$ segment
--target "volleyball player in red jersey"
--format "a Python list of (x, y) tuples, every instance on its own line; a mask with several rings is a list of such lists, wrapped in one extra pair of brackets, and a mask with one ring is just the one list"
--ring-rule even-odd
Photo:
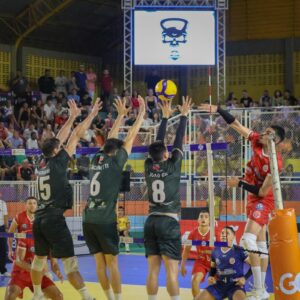
[[(8, 233), (13, 233), (17, 232), (20, 233), (24, 233), (31, 232), (32, 230), (32, 226), (34, 218), (34, 214), (37, 208), (37, 200), (35, 197), (31, 196), (25, 199), (25, 211), (23, 211), (17, 214), (13, 220), (8, 231)], [(12, 246), (13, 238), (9, 238), (8, 241), (8, 256), (10, 260), (13, 260), (13, 255)]]
[[(206, 275), (209, 271), (211, 266), (211, 251), (212, 251), (210, 247), (196, 246), (197, 252), (197, 257), (194, 263), (192, 271), (192, 292), (194, 299), (200, 292), (199, 286), (204, 280)], [(210, 237), (210, 233), (209, 222), (210, 222), (208, 209), (204, 208), (199, 213), (198, 221), (199, 225), (192, 231), (190, 233), (187, 240), (198, 241), (209, 241)], [(182, 276), (185, 276), (187, 272), (185, 266), (186, 261), (188, 258), (192, 245), (185, 245), (184, 250), (182, 256), (180, 271)]]
[[(5, 300), (14, 300), (18, 297), (23, 299), (23, 291), (27, 286), (33, 293), (33, 286), (30, 275), (31, 266), (34, 256), (34, 240), (29, 238), (24, 239), (20, 239), (15, 253), (16, 258), (14, 262), (12, 271), (11, 278), (6, 289)], [(45, 296), (53, 300), (63, 300), (63, 295), (55, 285), (53, 281), (49, 277), (48, 273), (45, 269), (45, 274), (42, 280), (42, 290)], [(57, 275), (60, 280), (64, 279), (61, 273), (56, 260), (52, 259), (51, 262), (52, 271)], [(31, 233), (29, 230), (27, 233)]]
[[(248, 162), (244, 180), (234, 177), (228, 180), (229, 187), (240, 187), (249, 192), (248, 196), (247, 213), (248, 218), (242, 241), (244, 245), (248, 250), (259, 251), (266, 254), (268, 251), (266, 240), (266, 230), (270, 213), (274, 208), (274, 197), (272, 189), (272, 180), (270, 166), (268, 144), (269, 135), (272, 134), (275, 136), (275, 141), (276, 145), (282, 142), (285, 137), (285, 132), (282, 127), (275, 125), (269, 127), (262, 133), (255, 132), (245, 127), (237, 120), (228, 111), (224, 110), (217, 106), (204, 104), (200, 106), (200, 109), (213, 113), (218, 112), (229, 125), (232, 128), (251, 142), (252, 150), (252, 156), (250, 161)], [(268, 255), (264, 254), (260, 255), (250, 253), (250, 259), (252, 272), (254, 280), (254, 288), (252, 295), (249, 299), (269, 299), (269, 296), (264, 286), (268, 261)], [(277, 151), (278, 168), (280, 172), (282, 168), (282, 158)]]

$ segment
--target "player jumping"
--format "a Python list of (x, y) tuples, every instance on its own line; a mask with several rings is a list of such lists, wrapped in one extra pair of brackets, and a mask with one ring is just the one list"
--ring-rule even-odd
[(187, 120), (187, 116), (191, 106), (191, 99), (183, 97), (183, 101), (182, 106), (178, 106), (181, 115), (172, 152), (172, 157), (169, 158), (169, 153), (167, 148), (164, 143), (164, 139), (168, 120), (172, 113), (171, 104), (167, 102), (160, 106), (163, 113), (163, 118), (157, 136), (156, 141), (149, 146), (149, 153), (150, 157), (145, 161), (145, 177), (148, 189), (148, 198), (150, 203), (149, 216), (145, 222), (144, 231), (145, 248), (148, 261), (147, 291), (149, 300), (153, 300), (157, 299), (158, 285), (158, 277), (160, 270), (162, 260), (166, 268), (167, 290), (172, 300), (179, 300), (178, 269), (178, 263), (181, 258), (181, 241), (180, 226), (178, 220), (178, 214), (181, 209), (180, 192), (179, 194), (180, 184), (181, 167), (183, 157), (182, 146)]
[[(117, 226), (116, 206), (122, 179), (122, 172), (129, 155), (131, 152), (133, 143), (142, 124), (145, 112), (145, 104), (143, 99), (139, 96), (139, 112), (135, 122), (131, 127), (124, 141), (118, 139), (119, 130), (124, 118), (128, 112), (125, 101), (118, 99), (114, 105), (118, 112), (118, 116), (109, 134), (103, 149), (104, 150), (97, 153), (92, 161), (91, 172), (90, 194), (87, 205), (83, 213), (83, 232), (88, 247), (91, 254), (93, 254), (96, 261), (96, 268), (99, 281), (106, 295), (107, 299), (112, 300), (121, 300), (121, 281), (117, 256), (119, 252), (119, 238)], [(107, 273), (107, 268), (110, 275), (110, 281)]]
[[(200, 292), (199, 284), (205, 280), (206, 275), (210, 269), (211, 265), (211, 248), (209, 247), (197, 246), (197, 257), (194, 263), (192, 271), (192, 292), (194, 299)], [(198, 221), (199, 226), (189, 233), (188, 240), (195, 241), (209, 241), (210, 236), (209, 219), (209, 214), (208, 209), (202, 208), (199, 214)], [(187, 272), (185, 265), (189, 255), (192, 245), (185, 245), (184, 250), (182, 256), (180, 271), (182, 276), (185, 276)]]
[[(31, 274), (34, 290), (34, 300), (38, 300), (44, 297), (41, 289), (41, 284), (47, 257), (50, 253), (55, 258), (61, 258), (64, 266), (64, 270), (70, 283), (78, 292), (81, 296), (83, 300), (92, 300), (93, 298), (89, 293), (79, 272), (78, 267), (77, 259), (74, 254), (73, 239), (65, 221), (64, 212), (72, 207), (73, 203), (73, 192), (67, 177), (67, 168), (70, 159), (75, 152), (78, 141), (84, 135), (101, 108), (101, 103), (98, 97), (89, 115), (79, 124), (76, 127), (69, 138), (70, 130), (75, 119), (79, 115), (80, 111), (73, 100), (68, 102), (70, 109), (70, 116), (68, 120), (58, 133), (56, 137), (45, 140), (42, 146), (42, 151), (45, 157), (38, 170), (38, 191), (39, 197), (38, 208), (35, 214), (35, 218), (33, 226), (33, 231), (35, 243), (35, 256), (32, 265)], [(60, 147), (69, 139), (66, 148)]]
[[(250, 161), (248, 162), (244, 180), (234, 177), (228, 180), (228, 185), (232, 187), (240, 187), (249, 192), (247, 202), (247, 214), (248, 218), (242, 241), (246, 249), (256, 251), (262, 252), (261, 256), (251, 253), (250, 256), (251, 265), (254, 281), (254, 288), (251, 299), (269, 299), (269, 295), (266, 290), (264, 285), (266, 276), (266, 272), (268, 264), (268, 250), (266, 240), (266, 229), (268, 222), (270, 213), (274, 208), (274, 197), (272, 189), (272, 181), (269, 156), (268, 144), (269, 134), (275, 134), (275, 144), (281, 143), (285, 137), (285, 132), (282, 127), (275, 125), (269, 127), (261, 134), (253, 131), (245, 127), (228, 112), (215, 105), (205, 105), (200, 105), (200, 109), (213, 113), (218, 112), (229, 125), (241, 135), (246, 138), (251, 142), (253, 154)], [(282, 160), (280, 154), (277, 152), (278, 167), (279, 171), (282, 169)]]

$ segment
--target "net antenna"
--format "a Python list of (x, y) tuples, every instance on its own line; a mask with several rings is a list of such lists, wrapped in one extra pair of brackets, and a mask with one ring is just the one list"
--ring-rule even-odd
[(281, 188), (280, 183), (280, 179), (279, 175), (277, 158), (275, 140), (275, 134), (271, 132), (268, 136), (268, 145), (270, 156), (270, 163), (272, 179), (272, 185), (275, 202), (276, 209), (283, 209), (283, 202)]

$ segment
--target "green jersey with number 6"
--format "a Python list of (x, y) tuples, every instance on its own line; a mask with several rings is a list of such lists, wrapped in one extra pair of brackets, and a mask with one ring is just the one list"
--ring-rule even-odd
[(41, 161), (37, 172), (38, 194), (38, 207), (36, 215), (43, 213), (49, 207), (59, 208), (64, 210), (72, 208), (73, 202), (73, 191), (67, 177), (67, 169), (70, 158), (67, 152), (63, 148), (58, 154), (53, 157), (47, 158)]
[(147, 185), (148, 190), (148, 194), (150, 205), (149, 212), (150, 214), (171, 213), (179, 213), (181, 208), (180, 195), (180, 177), (181, 173), (182, 153), (179, 149), (174, 149), (172, 153), (172, 157), (164, 161), (160, 162), (155, 162), (149, 157), (145, 162), (145, 177)]
[(101, 152), (96, 154), (92, 162), (90, 177), (90, 193), (87, 205), (83, 213), (83, 220), (85, 223), (98, 224), (116, 223), (116, 211), (115, 213), (117, 199), (119, 194), (120, 187), (122, 179), (122, 170), (128, 158), (128, 154), (124, 148), (120, 148), (115, 155), (111, 156)]

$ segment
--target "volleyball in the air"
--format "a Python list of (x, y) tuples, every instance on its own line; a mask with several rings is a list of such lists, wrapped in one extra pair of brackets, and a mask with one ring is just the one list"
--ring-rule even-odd
[(173, 81), (165, 79), (163, 79), (157, 83), (155, 87), (155, 92), (159, 99), (163, 101), (168, 101), (172, 100), (175, 96), (177, 92), (177, 87), (175, 83)]

